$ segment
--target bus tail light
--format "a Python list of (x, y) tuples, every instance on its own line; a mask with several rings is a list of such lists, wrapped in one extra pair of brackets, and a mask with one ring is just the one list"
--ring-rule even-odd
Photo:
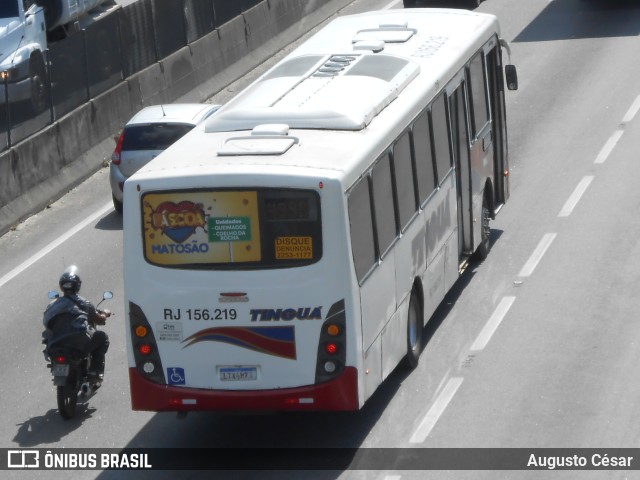
[(330, 307), (325, 321), (320, 331), (317, 357), (315, 383), (320, 383), (334, 379), (338, 375), (342, 373), (346, 364), (346, 352), (347, 348), (345, 312), (345, 304), (343, 299)]
[(336, 337), (340, 335), (341, 331), (341, 329), (339, 325), (333, 323), (326, 326), (327, 334), (333, 337)]
[(148, 333), (148, 329), (146, 326), (142, 325), (138, 325), (135, 329), (135, 333), (136, 337), (141, 338), (146, 337)]
[(155, 370), (155, 364), (152, 362), (145, 362), (142, 367), (144, 372), (148, 374), (152, 374)]
[(129, 321), (130, 335), (132, 339), (131, 346), (136, 369), (145, 379), (165, 386), (167, 382), (154, 333), (149, 322), (141, 308), (133, 302), (129, 302)]
[(332, 361), (326, 361), (324, 365), (324, 371), (329, 374), (333, 374), (336, 370), (337, 369), (337, 365)]
[(194, 406), (198, 404), (197, 399), (184, 398), (181, 397), (177, 398), (173, 398), (169, 399), (169, 405), (173, 407), (181, 407), (186, 405), (190, 405)]
[(288, 398), (284, 400), (285, 405), (297, 405), (312, 404), (316, 403), (314, 398), (306, 397), (295, 397), (293, 398)]
[(337, 343), (327, 343), (325, 346), (325, 351), (330, 355), (336, 355), (339, 351), (340, 349)]

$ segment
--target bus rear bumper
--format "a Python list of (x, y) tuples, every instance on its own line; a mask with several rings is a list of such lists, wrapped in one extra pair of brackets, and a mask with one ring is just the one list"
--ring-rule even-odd
[(146, 380), (135, 367), (129, 369), (132, 409), (137, 410), (161, 412), (166, 411), (214, 411), (219, 410), (236, 411), (316, 411), (359, 410), (357, 369), (348, 366), (337, 379), (321, 384), (294, 388), (270, 390), (209, 390), (162, 385)]

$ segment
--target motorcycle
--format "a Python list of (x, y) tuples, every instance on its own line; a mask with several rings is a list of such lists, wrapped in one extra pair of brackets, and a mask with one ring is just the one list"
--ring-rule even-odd
[[(85, 403), (96, 393), (102, 382), (100, 378), (89, 375), (89, 368), (91, 360), (90, 354), (76, 349), (63, 346), (48, 347), (48, 341), (52, 333), (50, 329), (44, 329), (42, 342), (45, 346), (43, 353), (48, 367), (51, 371), (53, 384), (56, 388), (57, 402), (59, 414), (65, 419), (70, 419), (74, 417), (78, 402)], [(96, 305), (96, 310), (103, 301), (113, 298), (112, 291), (105, 291), (102, 300)], [(52, 300), (60, 297), (57, 291), (50, 291), (47, 297)], [(111, 314), (108, 310), (98, 310), (102, 313)]]

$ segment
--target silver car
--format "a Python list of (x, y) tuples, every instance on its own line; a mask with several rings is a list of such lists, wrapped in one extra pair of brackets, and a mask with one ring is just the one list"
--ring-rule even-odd
[(122, 213), (123, 205), (123, 185), (128, 178), (168, 147), (200, 123), (207, 119), (219, 109), (221, 105), (205, 104), (188, 104), (170, 104), (149, 106), (143, 109), (131, 118), (124, 127), (120, 135), (115, 149), (111, 157), (110, 170), (110, 181), (114, 208), (118, 213)]

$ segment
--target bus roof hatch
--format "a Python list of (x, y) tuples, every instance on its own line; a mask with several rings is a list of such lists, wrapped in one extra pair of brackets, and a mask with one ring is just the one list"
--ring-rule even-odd
[(266, 155), (281, 155), (287, 152), (293, 145), (299, 143), (299, 138), (292, 136), (288, 136), (289, 126), (285, 124), (263, 124), (255, 127), (252, 131), (250, 136), (246, 136), (234, 137), (226, 139), (223, 145), (218, 151), (218, 156)]
[[(376, 115), (395, 99), (402, 90), (419, 74), (420, 66), (411, 60), (394, 55), (353, 52), (348, 54), (337, 54), (325, 56), (302, 76), (290, 75), (276, 76), (268, 74), (231, 102), (217, 114), (208, 120), (205, 127), (205, 132), (223, 132), (245, 130), (252, 130), (255, 126), (265, 124), (287, 124), (291, 128), (346, 130), (360, 130), (366, 127)], [(280, 72), (287, 72), (286, 68), (279, 66)]]

